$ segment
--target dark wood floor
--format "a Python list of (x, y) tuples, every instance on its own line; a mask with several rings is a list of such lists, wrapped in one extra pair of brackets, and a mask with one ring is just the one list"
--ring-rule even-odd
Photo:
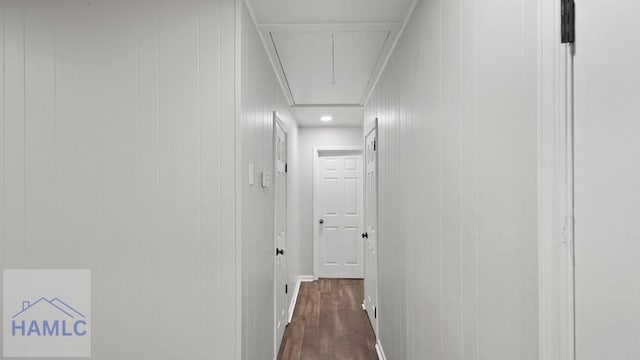
[(278, 360), (378, 360), (375, 348), (375, 337), (366, 314), (362, 307), (363, 293), (363, 280), (321, 279), (317, 281), (302, 283), (292, 321), (285, 331), (284, 338), (278, 356)]

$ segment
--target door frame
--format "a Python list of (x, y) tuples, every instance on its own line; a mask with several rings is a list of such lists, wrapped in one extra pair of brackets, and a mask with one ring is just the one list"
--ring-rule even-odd
[(538, 106), (538, 247), (539, 305), (539, 360), (575, 360), (574, 251), (574, 219), (573, 206), (574, 202), (573, 107), (573, 59), (574, 47), (570, 44), (561, 44), (560, 38), (561, 0), (538, 0), (538, 82), (537, 86)]
[[(276, 190), (277, 188), (276, 183), (277, 179), (276, 174), (276, 158), (277, 156), (275, 148), (278, 126), (282, 129), (285, 135), (285, 165), (288, 160), (288, 131), (284, 122), (276, 111), (273, 111), (272, 158), (272, 174), (273, 182), (272, 186), (273, 190), (273, 221), (274, 227), (273, 234), (273, 252), (278, 247), (276, 230), (278, 217), (277, 211)], [(280, 344), (278, 343), (277, 326), (279, 316), (279, 312), (277, 299), (279, 290), (277, 281), (278, 271), (277, 261), (274, 256), (273, 266), (274, 282), (273, 286), (274, 292), (273, 297), (274, 303), (274, 307), (273, 311), (274, 319), (273, 325), (274, 333), (273, 341), (274, 345), (274, 360), (278, 355)], [(285, 199), (284, 205), (285, 211), (285, 223), (288, 223), (288, 212), (286, 199), (288, 190), (286, 180), (284, 193)], [(290, 318), (288, 300), (286, 305), (287, 311), (287, 322)], [(287, 273), (285, 277), (288, 285), (288, 265), (285, 265)], [(285, 256), (287, 256), (285, 247)]]
[[(317, 221), (319, 212), (318, 205), (316, 200), (318, 196), (317, 185), (317, 176), (319, 169), (319, 160), (322, 155), (357, 155), (364, 156), (362, 147), (356, 146), (320, 146), (313, 148), (313, 175), (312, 179), (313, 193), (313, 253), (313, 275), (315, 280), (319, 279), (318, 236), (319, 227)], [(364, 217), (361, 217), (361, 222), (360, 226), (362, 230), (364, 222)], [(360, 201), (363, 201), (362, 196)]]
[[(376, 182), (375, 186), (376, 206), (375, 220), (376, 228), (376, 253), (375, 257), (376, 267), (376, 284), (375, 299), (376, 309), (378, 308), (379, 302), (379, 283), (378, 279), (379, 271), (379, 207), (379, 172), (378, 151), (375, 152), (376, 162)], [(377, 117), (364, 128), (364, 145), (366, 151), (366, 139), (372, 132), (376, 132), (376, 146), (379, 150), (379, 138), (378, 125), (379, 119)], [(367, 204), (366, 195), (366, 189), (363, 197), (365, 205), (364, 208), (363, 230), (368, 230), (364, 228), (367, 225), (366, 220), (368, 216), (366, 204)], [(377, 340), (379, 332), (379, 322), (376, 316), (375, 325), (372, 325)], [(364, 154), (363, 159), (364, 164), (363, 169), (366, 177), (366, 154)], [(367, 273), (366, 268), (366, 261), (365, 264), (364, 274), (366, 282), (366, 277)], [(378, 340), (375, 347), (379, 347)], [(366, 299), (366, 293), (365, 296), (363, 303)]]

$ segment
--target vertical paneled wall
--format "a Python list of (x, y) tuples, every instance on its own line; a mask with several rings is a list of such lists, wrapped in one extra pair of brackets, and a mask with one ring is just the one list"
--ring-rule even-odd
[(499, 0), (485, 1), (451, 0), (421, 0), (418, 4), (365, 111), (365, 122), (379, 118), (379, 257), (379, 337), (388, 359), (439, 359), (534, 360), (538, 353), (537, 258), (536, 229), (537, 225), (536, 20), (536, 2)]
[[(287, 248), (296, 248), (290, 244), (297, 241), (297, 223), (292, 222), (297, 213), (298, 201), (297, 165), (294, 163), (297, 140), (297, 127), (258, 32), (249, 12), (242, 1), (241, 22), (241, 110), (240, 119), (242, 150), (240, 165), (242, 176), (240, 185), (242, 192), (242, 359), (255, 360), (272, 358), (274, 350), (274, 219), (273, 187), (262, 188), (261, 173), (269, 172), (273, 180), (273, 111), (277, 111), (285, 123), (287, 134), (289, 162), (292, 170), (288, 176), (287, 211), (289, 216)], [(249, 164), (254, 164), (253, 185), (249, 186)], [(292, 263), (298, 255), (288, 252), (287, 260)], [(295, 284), (291, 281), (288, 288), (293, 289)], [(295, 278), (298, 274), (290, 274), (290, 278)]]
[(235, 9), (233, 0), (140, 0), (36, 1), (8, 0), (0, 2), (1, 39), (3, 46), (0, 127), (0, 268), (86, 268), (92, 270), (92, 359), (232, 359), (236, 357), (235, 223), (234, 57)]
[[(573, 74), (574, 99), (575, 177), (575, 357), (581, 360), (593, 360), (605, 357), (613, 359), (640, 359), (640, 343), (637, 336), (640, 332), (640, 292), (636, 281), (640, 276), (639, 254), (640, 250), (640, 223), (637, 218), (640, 213), (640, 192), (637, 187), (640, 182), (640, 144), (637, 136), (640, 132), (640, 87), (640, 47), (627, 45), (632, 38), (640, 32), (640, 24), (633, 20), (640, 11), (640, 2), (627, 0), (617, 2), (614, 8), (595, 1), (579, 1), (576, 6), (576, 39)], [(621, 50), (625, 56), (614, 56)]]

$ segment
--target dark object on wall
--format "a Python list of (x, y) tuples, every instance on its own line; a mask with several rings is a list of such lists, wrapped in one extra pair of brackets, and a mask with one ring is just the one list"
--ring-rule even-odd
[(575, 43), (575, 4), (574, 0), (561, 0), (561, 43)]

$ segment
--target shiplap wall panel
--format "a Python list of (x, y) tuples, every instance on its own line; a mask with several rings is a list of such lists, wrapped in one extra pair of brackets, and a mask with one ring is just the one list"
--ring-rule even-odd
[[(6, 230), (5, 221), (6, 207), (5, 168), (6, 147), (5, 140), (5, 117), (6, 102), (4, 94), (5, 94), (5, 85), (1, 86), (0, 87), (0, 176), (0, 249), (0, 262), (4, 265), (6, 256), (5, 236)], [(0, 44), (4, 54), (5, 36), (5, 8), (4, 3), (0, 3)], [(4, 71), (0, 71), (0, 83), (5, 84), (5, 76)], [(4, 55), (0, 57), (0, 65), (3, 70), (5, 67), (5, 58)]]
[(137, 216), (139, 220), (139, 246), (136, 252), (140, 262), (147, 265), (138, 268), (140, 277), (151, 280), (139, 285), (138, 292), (140, 298), (148, 299), (146, 303), (139, 304), (136, 311), (148, 321), (141, 322), (139, 331), (149, 336), (139, 338), (139, 349), (147, 349), (148, 357), (161, 358), (161, 354), (159, 341), (160, 327), (158, 290), (160, 279), (156, 276), (161, 262), (156, 251), (146, 251), (146, 249), (159, 249), (159, 191), (158, 170), (160, 165), (159, 146), (159, 115), (158, 98), (159, 94), (158, 81), (158, 33), (158, 16), (148, 16), (148, 14), (157, 14), (157, 1), (153, 0), (140, 1), (137, 11), (138, 20), (137, 41), (137, 96), (138, 101), (137, 118), (137, 129), (138, 137), (136, 158), (144, 161), (138, 161), (136, 180), (137, 196)]
[(7, 1), (4, 5), (4, 126), (4, 137), (3, 142), (5, 153), (4, 173), (5, 189), (4, 196), (5, 238), (13, 240), (5, 242), (5, 251), (3, 259), (9, 266), (19, 266), (24, 263), (25, 255), (25, 168), (25, 120), (24, 57), (24, 27), (22, 26), (25, 14), (24, 5), (19, 1)]
[[(198, 349), (197, 337), (182, 330), (190, 327), (201, 328), (202, 323), (192, 321), (195, 311), (191, 299), (199, 295), (199, 241), (199, 217), (200, 163), (199, 144), (198, 41), (198, 12), (197, 3), (188, 1), (178, 2), (168, 0), (159, 2), (159, 33), (158, 37), (159, 69), (160, 129), (159, 133), (160, 155), (166, 162), (159, 170), (160, 197), (159, 201), (160, 237), (159, 260), (160, 264), (159, 311), (164, 315), (160, 323), (160, 337), (174, 340), (184, 344), (185, 349), (179, 349), (167, 342), (160, 343), (160, 351), (172, 357), (195, 357)], [(178, 71), (164, 72), (164, 68), (174, 68)], [(174, 308), (182, 308), (181, 312), (169, 311)], [(164, 322), (172, 326), (163, 326)]]
[(476, 34), (478, 2), (466, 2), (460, 9), (460, 24), (461, 28), (460, 47), (460, 79), (461, 83), (460, 92), (461, 101), (460, 106), (461, 135), (460, 140), (462, 145), (461, 156), (462, 192), (462, 250), (461, 254), (462, 274), (462, 336), (463, 340), (462, 349), (463, 359), (480, 359), (479, 344), (479, 291), (477, 279), (478, 261), (478, 242), (477, 229), (479, 208), (477, 200), (478, 196), (478, 140), (476, 135), (478, 131), (479, 119), (477, 111), (478, 105), (477, 59), (479, 42)]
[(441, 125), (442, 123), (441, 137), (442, 152), (441, 167), (442, 191), (441, 195), (442, 231), (442, 270), (443, 318), (442, 350), (444, 359), (463, 359), (462, 302), (463, 298), (462, 287), (462, 235), (463, 223), (461, 215), (463, 189), (461, 185), (461, 170), (464, 165), (461, 161), (462, 150), (461, 135), (461, 78), (460, 74), (461, 50), (460, 38), (461, 36), (460, 1), (442, 1), (441, 6), (442, 26), (441, 63), (442, 81), (441, 79), (442, 106)]
[(617, 2), (615, 7), (596, 1), (581, 1), (576, 5), (577, 33), (576, 53), (573, 62), (574, 94), (575, 190), (575, 359), (592, 360), (605, 358), (616, 359), (640, 359), (640, 306), (640, 288), (637, 280), (640, 276), (638, 257), (640, 250), (640, 193), (637, 188), (640, 183), (640, 147), (638, 141), (640, 130), (640, 90), (638, 86), (640, 79), (640, 47), (629, 46), (640, 31), (639, 23), (634, 20), (640, 12), (640, 2), (626, 0)]
[[(220, 121), (200, 121), (198, 143), (201, 155), (199, 173), (200, 179), (200, 216), (199, 227), (200, 238), (199, 259), (201, 279), (200, 284), (202, 296), (219, 315), (227, 309), (230, 299), (236, 300), (232, 293), (226, 300), (216, 295), (235, 287), (223, 287), (220, 279), (229, 275), (217, 271), (218, 267), (225, 266), (222, 259), (227, 258), (221, 250), (220, 242), (207, 241), (207, 237), (213, 236), (223, 240), (222, 229), (221, 213), (227, 211), (222, 202), (224, 196), (221, 192), (221, 178), (231, 173), (233, 168), (222, 167), (221, 157), (235, 158), (235, 151), (230, 147), (222, 151), (219, 134), (225, 134)], [(210, 39), (220, 39), (220, 25), (208, 19), (219, 19), (221, 14), (218, 4), (213, 2), (200, 2), (198, 8), (198, 63), (199, 93), (198, 110), (201, 119), (221, 119), (220, 105), (208, 99), (221, 99), (220, 55), (226, 49)], [(226, 341), (223, 336), (223, 328), (209, 325), (202, 321), (199, 329), (204, 339), (218, 339), (218, 341)], [(208, 341), (200, 342), (196, 357), (211, 354), (233, 358), (218, 349), (219, 343)], [(238, 270), (234, 258), (232, 262), (227, 260), (226, 268)], [(212, 155), (211, 161), (202, 161), (206, 154)], [(226, 123), (234, 126), (235, 122), (228, 121)], [(237, 320), (230, 318), (228, 324)], [(226, 334), (232, 338), (236, 333)], [(236, 176), (229, 176), (234, 181)], [(235, 241), (228, 243), (235, 246)]]
[(236, 347), (235, 226), (235, 122), (234, 83), (235, 0), (193, 0), (189, 1), (119, 0), (115, 1), (1, 1), (3, 57), (3, 101), (0, 162), (0, 185), (2, 202), (0, 216), (0, 268), (88, 268), (92, 270), (92, 359), (189, 359), (236, 358)]
[[(240, 124), (242, 151), (240, 164), (242, 176), (240, 183), (242, 193), (242, 359), (257, 360), (271, 358), (274, 353), (274, 242), (273, 149), (273, 111), (277, 111), (285, 124), (288, 144), (288, 159), (291, 171), (287, 177), (287, 211), (289, 216), (299, 212), (299, 195), (296, 175), (298, 167), (293, 154), (297, 149), (297, 126), (254, 23), (248, 10), (243, 2), (241, 6), (241, 75), (242, 79)], [(287, 250), (299, 248), (297, 234), (299, 234), (298, 225), (288, 218)], [(261, 174), (268, 171), (271, 175), (271, 186), (263, 189)], [(254, 165), (254, 186), (249, 186), (249, 174), (248, 169), (250, 163)], [(287, 251), (287, 260), (291, 259), (300, 255)], [(289, 284), (289, 300), (295, 284), (292, 280)], [(289, 274), (289, 279), (295, 279), (299, 274)], [(290, 267), (288, 271), (297, 271)]]
[[(388, 359), (537, 359), (537, 342), (536, 145), (536, 17), (535, 2), (490, 1), (486, 2), (425, 0), (419, 2), (365, 110), (365, 122), (379, 118), (380, 269), (379, 336)], [(400, 253), (406, 261), (397, 261)]]
[(30, 85), (25, 88), (26, 99), (39, 99), (29, 102), (25, 118), (25, 130), (28, 135), (26, 139), (25, 154), (26, 188), (31, 190), (26, 193), (25, 203), (30, 226), (25, 230), (28, 239), (26, 252), (33, 255), (25, 260), (34, 264), (50, 262), (49, 253), (54, 250), (52, 241), (47, 241), (55, 224), (55, 219), (50, 214), (55, 213), (56, 195), (54, 187), (56, 177), (55, 160), (55, 152), (50, 150), (55, 148), (55, 34), (51, 31), (54, 18), (45, 15), (54, 9), (50, 2), (42, 6), (25, 8), (25, 20), (33, 25), (25, 29), (25, 53), (30, 55), (25, 63), (25, 82)]
[(466, 2), (460, 9), (460, 24), (461, 28), (460, 49), (461, 60), (460, 65), (460, 94), (461, 98), (460, 109), (461, 133), (460, 140), (463, 145), (461, 155), (462, 183), (462, 297), (462, 335), (463, 341), (462, 353), (464, 359), (480, 359), (478, 340), (480, 335), (479, 318), (479, 292), (476, 274), (478, 270), (478, 238), (477, 234), (478, 226), (478, 140), (477, 136), (479, 123), (478, 118), (478, 83), (477, 78), (478, 38), (476, 34), (478, 2)]
[[(217, 319), (222, 324), (236, 324), (228, 329), (223, 326), (215, 326), (218, 341), (216, 345), (218, 357), (226, 359), (235, 359), (240, 357), (241, 345), (241, 326), (238, 321), (241, 315), (241, 307), (237, 306), (240, 301), (237, 289), (239, 289), (238, 259), (241, 255), (237, 243), (237, 220), (238, 206), (236, 196), (231, 196), (232, 189), (236, 193), (238, 184), (237, 161), (238, 157), (236, 140), (238, 136), (230, 136), (237, 133), (236, 107), (228, 106), (236, 101), (236, 91), (230, 91), (229, 84), (234, 84), (235, 90), (241, 85), (236, 82), (236, 71), (230, 69), (236, 69), (236, 1), (219, 0), (217, 3), (219, 11), (218, 22), (219, 37), (218, 35), (219, 63), (217, 74), (221, 78), (217, 85), (220, 105), (217, 109), (217, 124), (220, 129), (219, 136), (214, 140), (218, 145), (219, 154), (218, 159), (221, 166), (215, 174), (221, 186), (216, 190), (220, 198), (220, 202), (217, 207), (220, 214), (220, 226), (217, 238), (227, 240), (215, 242), (219, 251), (217, 256), (218, 262), (218, 269), (234, 269), (233, 272), (215, 271), (217, 288), (216, 297), (219, 301), (219, 306), (216, 310)], [(235, 311), (228, 311), (231, 303), (233, 303)], [(208, 37), (201, 37), (203, 41), (207, 41)], [(229, 176), (232, 172), (236, 176)]]

